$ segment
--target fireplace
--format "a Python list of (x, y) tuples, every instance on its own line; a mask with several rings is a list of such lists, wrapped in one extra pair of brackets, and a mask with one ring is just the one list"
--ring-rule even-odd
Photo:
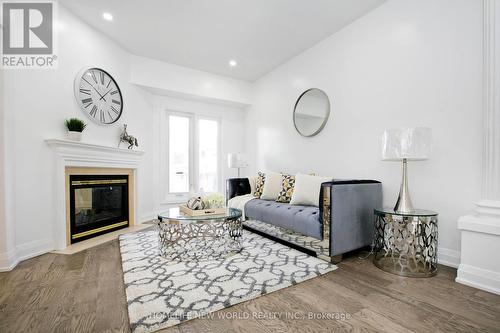
[(74, 243), (106, 233), (130, 226), (129, 225), (129, 175), (94, 175), (86, 174), (84, 175), (69, 175), (69, 182), (70, 243)]

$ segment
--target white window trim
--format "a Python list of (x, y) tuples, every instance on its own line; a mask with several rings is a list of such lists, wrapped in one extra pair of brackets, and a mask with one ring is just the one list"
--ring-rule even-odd
[[(160, 163), (162, 191), (161, 196), (161, 204), (174, 204), (185, 203), (189, 198), (191, 190), (198, 191), (199, 183), (199, 135), (198, 130), (199, 124), (199, 120), (215, 120), (218, 124), (218, 131), (217, 144), (218, 148), (217, 187), (219, 193), (223, 187), (222, 174), (222, 154), (222, 119), (218, 117), (203, 115), (192, 113), (166, 109), (161, 112), (160, 119)], [(169, 192), (169, 115), (175, 115), (190, 118), (190, 150), (189, 155), (190, 159), (189, 172), (189, 180), (190, 192), (186, 193), (175, 194)]]

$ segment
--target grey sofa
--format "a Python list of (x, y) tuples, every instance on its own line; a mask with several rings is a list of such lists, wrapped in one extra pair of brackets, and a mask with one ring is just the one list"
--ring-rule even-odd
[[(334, 262), (339, 261), (344, 253), (370, 245), (373, 237), (373, 209), (382, 206), (382, 187), (380, 182), (372, 180), (339, 180), (322, 184), (320, 195), (320, 207), (293, 205), (255, 198), (245, 204), (245, 214), (247, 219), (244, 223), (245, 228), (269, 237), (286, 242), (293, 246)], [(250, 184), (248, 178), (227, 179), (226, 196), (228, 200), (236, 196), (250, 194)]]

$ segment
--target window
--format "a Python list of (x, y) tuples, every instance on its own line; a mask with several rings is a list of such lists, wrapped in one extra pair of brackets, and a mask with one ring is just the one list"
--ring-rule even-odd
[(214, 120), (200, 119), (199, 122), (199, 151), (198, 149), (199, 157), (199, 166), (198, 171), (199, 189), (204, 192), (214, 192), (218, 190), (218, 122)]
[(166, 118), (166, 146), (162, 151), (166, 152), (166, 173), (165, 202), (181, 202), (187, 200), (192, 192), (201, 193), (216, 192), (220, 190), (220, 153), (219, 149), (220, 143), (220, 123), (218, 119), (197, 116), (192, 114), (168, 112)]
[(169, 115), (169, 141), (169, 156), (168, 160), (169, 180), (169, 193), (187, 193), (190, 189), (190, 174), (189, 170), (190, 162), (190, 117)]

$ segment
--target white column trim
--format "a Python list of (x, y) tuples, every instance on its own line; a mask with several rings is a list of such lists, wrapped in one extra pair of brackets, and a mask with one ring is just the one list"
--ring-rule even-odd
[(483, 55), (483, 125), (484, 129), (483, 144), (483, 164), (482, 187), (482, 195), (483, 199), (496, 200), (500, 200), (500, 92), (500, 51), (497, 42), (499, 25), (497, 22), (497, 6), (500, 6), (498, 0), (484, 0)]
[(483, 146), (482, 169), (482, 200), (477, 202), (475, 214), (460, 217), (458, 221), (458, 228), (461, 233), (461, 255), (460, 264), (458, 268), (456, 282), (461, 283), (491, 292), (500, 294), (500, 263), (496, 260), (487, 260), (492, 254), (500, 252), (500, 38), (499, 32), (500, 24), (497, 20), (500, 15), (500, 0), (483, 0), (483, 111)]

